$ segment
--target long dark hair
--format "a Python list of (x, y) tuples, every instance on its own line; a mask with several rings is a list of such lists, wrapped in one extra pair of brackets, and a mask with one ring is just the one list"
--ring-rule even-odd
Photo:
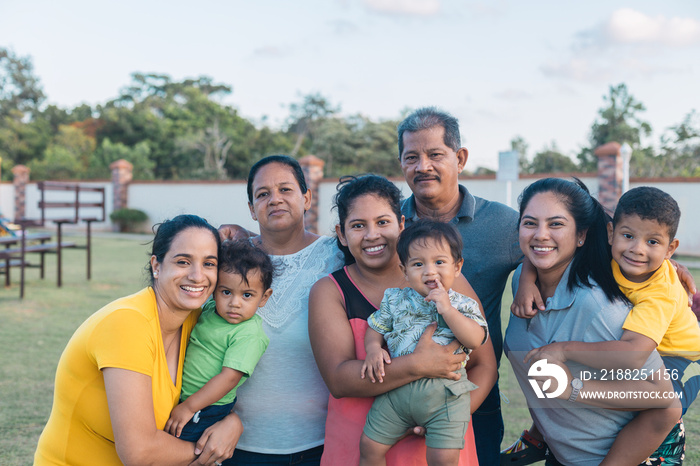
[[(351, 208), (358, 197), (370, 194), (385, 200), (389, 205), (399, 221), (401, 218), (401, 208), (402, 194), (398, 187), (384, 177), (372, 174), (367, 174), (358, 176), (345, 176), (340, 179), (337, 188), (337, 192), (334, 198), (334, 208), (336, 208), (338, 213), (340, 229), (343, 234), (345, 233), (345, 222)], [(355, 259), (350, 252), (349, 248), (341, 244), (339, 239), (336, 239), (339, 249), (343, 252), (346, 266), (354, 263)]]
[(607, 234), (607, 225), (611, 220), (600, 203), (592, 197), (586, 186), (577, 177), (572, 181), (556, 178), (544, 178), (533, 183), (524, 190), (519, 199), (520, 207), (520, 219), (522, 219), (523, 213), (533, 196), (537, 194), (550, 192), (557, 196), (575, 220), (577, 233), (587, 231), (585, 243), (576, 249), (571, 265), (567, 286), (570, 291), (577, 286), (591, 287), (589, 276), (597, 283), (611, 302), (617, 299), (625, 300), (624, 294), (620, 290), (614, 278), (610, 264), (612, 257)]

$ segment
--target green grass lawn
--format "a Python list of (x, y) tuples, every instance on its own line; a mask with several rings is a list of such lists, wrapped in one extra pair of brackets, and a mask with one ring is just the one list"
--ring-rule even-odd
[[(13, 286), (8, 289), (0, 288), (0, 395), (0, 464), (8, 466), (31, 464), (37, 441), (51, 408), (54, 376), (58, 359), (68, 339), (83, 320), (111, 300), (137, 291), (145, 285), (144, 268), (148, 260), (146, 240), (124, 237), (95, 237), (93, 248), (93, 279), (88, 282), (85, 278), (85, 250), (65, 250), (64, 255), (64, 285), (60, 290), (56, 286), (54, 256), (48, 256), (47, 277), (43, 281), (38, 279), (38, 270), (31, 269), (27, 271), (26, 299), (20, 301), (17, 281), (18, 271), (13, 269)], [(506, 430), (504, 445), (512, 442), (531, 423), (525, 401), (505, 357), (499, 374), (502, 390), (509, 403), (502, 404)], [(700, 409), (694, 406), (685, 418), (688, 449), (686, 464), (700, 464)], [(507, 323), (511, 287), (507, 287), (503, 310), (503, 320)], [(693, 270), (696, 280), (700, 284), (700, 270)]]
[(28, 280), (23, 301), (19, 301), (18, 270), (12, 269), (13, 286), (8, 289), (0, 286), (0, 426), (0, 465), (31, 465), (37, 441), (51, 408), (55, 369), (64, 346), (77, 327), (92, 313), (115, 298), (135, 292), (145, 285), (145, 276), (143, 271), (148, 259), (145, 241), (97, 238), (93, 241), (92, 281), (86, 281), (86, 252), (82, 250), (64, 250), (63, 288), (56, 288), (55, 256), (47, 256), (47, 278), (40, 281), (38, 269), (26, 270)]

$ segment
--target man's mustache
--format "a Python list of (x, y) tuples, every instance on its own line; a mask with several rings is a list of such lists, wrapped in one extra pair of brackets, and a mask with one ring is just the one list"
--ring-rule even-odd
[(417, 175), (413, 180), (414, 183), (426, 180), (434, 180), (441, 181), (440, 177), (437, 175)]

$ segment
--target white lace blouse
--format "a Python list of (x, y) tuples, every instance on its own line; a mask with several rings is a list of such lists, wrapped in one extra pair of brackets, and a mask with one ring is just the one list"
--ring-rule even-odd
[(248, 451), (272, 454), (289, 454), (309, 449), (323, 444), (325, 423), (329, 393), (317, 368), (311, 349), (308, 333), (308, 300), (311, 287), (317, 280), (342, 267), (343, 256), (336, 246), (335, 238), (323, 236), (297, 253), (281, 256), (271, 256), (277, 272), (272, 284), (273, 293), (265, 306), (257, 311), (263, 320), (263, 328), (270, 340), (268, 348), (258, 364), (252, 377), (238, 389), (238, 398), (234, 409), (241, 418), (245, 429), (236, 448)]

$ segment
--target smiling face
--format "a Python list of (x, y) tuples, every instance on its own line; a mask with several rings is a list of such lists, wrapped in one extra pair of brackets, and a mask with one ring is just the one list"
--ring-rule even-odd
[(233, 272), (220, 272), (215, 294), (216, 311), (218, 315), (231, 324), (237, 324), (248, 320), (255, 315), (258, 308), (264, 306), (272, 292), (272, 289), (264, 289), (261, 274), (257, 269), (247, 274), (247, 283), (240, 274)]
[(577, 248), (581, 246), (585, 240), (585, 232), (577, 232), (575, 221), (568, 209), (558, 196), (551, 192), (543, 192), (533, 196), (523, 211), (519, 226), (519, 238), (520, 246), (524, 254), (535, 267), (540, 278), (547, 276), (550, 283), (557, 283), (573, 258)]
[(213, 291), (217, 280), (217, 243), (211, 231), (203, 228), (192, 227), (183, 230), (174, 236), (169, 249), (163, 258), (162, 262), (158, 262), (154, 255), (151, 259), (151, 266), (154, 274), (153, 287), (159, 302), (159, 311), (189, 311), (201, 307)]
[(311, 207), (311, 192), (302, 193), (299, 185), (291, 168), (281, 163), (269, 163), (261, 168), (256, 174), (252, 184), (252, 202), (249, 206), (253, 219), (259, 222), (261, 230), (276, 231), (282, 231), (299, 226), (303, 228), (304, 212)]
[(445, 130), (441, 125), (432, 128), (403, 134), (403, 151), (400, 157), (401, 167), (405, 178), (411, 190), (419, 202), (439, 207), (443, 206), (451, 201), (458, 193), (458, 175), (463, 169), (468, 157), (468, 151), (463, 147), (456, 152), (445, 144), (444, 139)]
[(644, 219), (636, 214), (622, 216), (617, 222), (613, 230), (612, 222), (608, 224), (608, 235), (613, 258), (618, 264), (623, 275), (632, 282), (640, 283), (649, 279), (658, 268), (662, 266), (664, 260), (671, 258), (678, 245), (678, 239), (671, 241), (669, 236), (668, 227), (663, 225), (652, 219)]
[(402, 265), (409, 286), (423, 296), (427, 296), (431, 290), (438, 287), (437, 283), (438, 279), (446, 290), (450, 289), (455, 279), (460, 273), (463, 260), (455, 261), (450, 248), (446, 241), (429, 238), (418, 239), (409, 245), (408, 249), (409, 253), (406, 263)]
[(336, 231), (342, 244), (350, 249), (351, 253), (359, 265), (371, 268), (384, 268), (396, 262), (397, 258), (396, 245), (400, 233), (404, 227), (403, 218), (398, 220), (388, 201), (381, 197), (371, 194), (367, 194), (358, 197), (354, 200), (349, 210), (344, 226), (344, 233), (338, 225)]

